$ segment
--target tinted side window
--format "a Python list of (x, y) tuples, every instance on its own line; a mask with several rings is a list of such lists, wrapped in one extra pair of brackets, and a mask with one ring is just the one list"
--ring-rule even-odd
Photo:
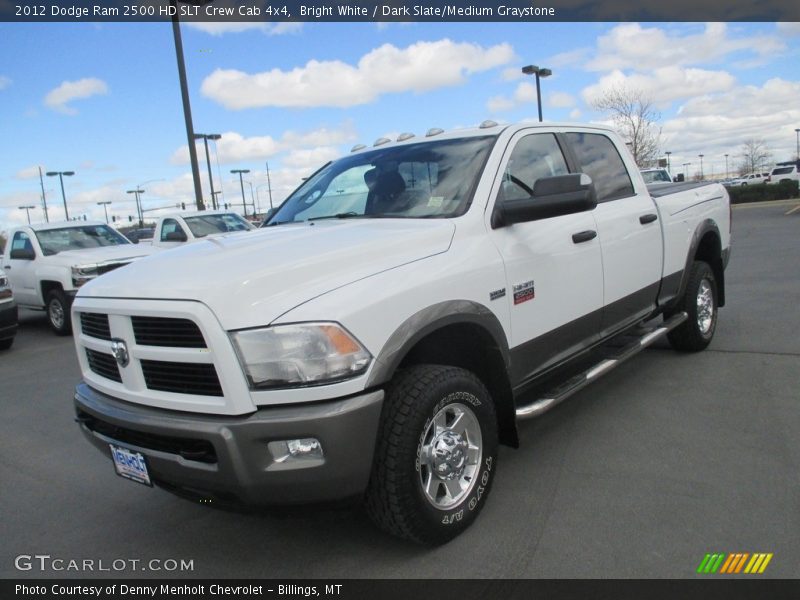
[(553, 134), (533, 134), (524, 137), (515, 145), (503, 175), (503, 179), (499, 194), (498, 201), (518, 200), (530, 198), (536, 181), (541, 178), (569, 174), (568, 168), (562, 152)]
[(567, 133), (566, 137), (577, 158), (581, 172), (588, 174), (594, 183), (599, 202), (634, 196), (633, 186), (630, 177), (617, 149), (608, 137), (600, 134), (578, 133)]
[(181, 228), (176, 220), (172, 219), (165, 219), (162, 225), (161, 237), (161, 241), (167, 241), (167, 235), (175, 231), (182, 232), (182, 228)]
[(19, 231), (15, 233), (11, 246), (11, 250), (20, 250), (20, 249), (33, 251), (33, 247), (29, 237), (26, 232)]

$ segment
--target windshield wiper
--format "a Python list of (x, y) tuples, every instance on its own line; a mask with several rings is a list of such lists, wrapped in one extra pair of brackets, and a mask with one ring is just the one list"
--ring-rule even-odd
[(322, 216), (309, 218), (307, 221), (312, 221), (328, 219), (342, 219), (366, 216), (353, 212), (346, 212), (344, 213), (338, 213), (338, 214)]

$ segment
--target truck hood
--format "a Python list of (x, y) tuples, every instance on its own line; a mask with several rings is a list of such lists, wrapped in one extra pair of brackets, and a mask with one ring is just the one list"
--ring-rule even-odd
[(119, 271), (113, 271), (83, 286), (78, 295), (85, 297), (134, 298), (166, 300), (195, 300), (206, 304), (217, 316), (224, 328), (233, 329), (266, 325), (298, 305), (322, 294), (377, 273), (447, 251), (454, 235), (456, 225), (446, 220), (396, 219), (370, 219), (289, 224), (261, 229), (246, 235), (227, 235), (177, 247), (138, 261)]
[(157, 250), (148, 245), (124, 244), (116, 246), (108, 246), (65, 251), (47, 257), (48, 265), (57, 265), (66, 267), (107, 262), (123, 262), (154, 254)]

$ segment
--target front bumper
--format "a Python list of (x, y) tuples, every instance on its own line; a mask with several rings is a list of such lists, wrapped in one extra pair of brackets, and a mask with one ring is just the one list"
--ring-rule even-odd
[[(89, 441), (110, 458), (110, 442), (146, 455), (150, 475), (155, 484), (183, 495), (253, 505), (314, 503), (349, 498), (363, 493), (368, 482), (384, 394), (382, 390), (322, 403), (264, 408), (248, 415), (226, 417), (164, 410), (120, 401), (80, 383), (76, 389), (74, 400), (80, 428)], [(276, 462), (267, 448), (269, 441), (314, 437), (320, 441), (324, 452), (324, 460), (308, 464), (301, 462)], [(109, 476), (114, 468), (109, 464)]]
[(18, 327), (18, 315), (16, 303), (13, 301), (0, 304), (0, 340), (3, 340), (12, 338), (16, 335)]

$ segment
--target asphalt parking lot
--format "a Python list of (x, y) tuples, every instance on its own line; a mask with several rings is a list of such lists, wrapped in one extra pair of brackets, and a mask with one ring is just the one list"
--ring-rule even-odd
[[(734, 208), (733, 254), (727, 273), (727, 306), (721, 310), (716, 337), (707, 352), (681, 356), (660, 343), (545, 415), (520, 425), (521, 449), (502, 449), (492, 495), (475, 525), (457, 540), (437, 549), (421, 548), (383, 535), (356, 509), (318, 508), (252, 514), (215, 510), (115, 477), (111, 463), (86, 442), (73, 421), (72, 390), (80, 375), (71, 338), (56, 338), (40, 314), (21, 310), (21, 328), (13, 348), (0, 354), (0, 507), (0, 577), (122, 576), (316, 578), (387, 578), (692, 577), (706, 552), (767, 552), (775, 554), (763, 578), (800, 576), (800, 282), (800, 213), (786, 216), (787, 203)], [(16, 555), (45, 554), (68, 560), (162, 559), (193, 560), (193, 572), (63, 572), (15, 569)]]

